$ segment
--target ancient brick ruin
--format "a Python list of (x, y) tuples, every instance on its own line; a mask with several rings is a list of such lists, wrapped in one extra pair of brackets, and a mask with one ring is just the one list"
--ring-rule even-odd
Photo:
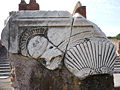
[(19, 5), (19, 10), (39, 10), (39, 4), (35, 2), (37, 1), (35, 0), (30, 0), (29, 4), (28, 4), (23, 0), (21, 0), (20, 4)]
[(86, 18), (86, 6), (81, 6), (83, 5), (79, 2), (78, 2), (75, 7), (73, 11), (73, 15), (75, 15), (77, 13), (81, 14), (82, 16)]

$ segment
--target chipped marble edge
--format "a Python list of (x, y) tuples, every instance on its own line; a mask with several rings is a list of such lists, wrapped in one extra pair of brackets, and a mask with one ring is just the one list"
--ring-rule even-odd
[(68, 11), (37, 11), (39, 10), (30, 11), (26, 10), (28, 11), (15, 11), (9, 12), (11, 13), (9, 14), (14, 16), (26, 18), (27, 17), (28, 18), (33, 17), (37, 18), (35, 17), (42, 17), (40, 18), (47, 17), (52, 17), (50, 18), (55, 17), (53, 18), (57, 17), (55, 18), (62, 17), (66, 17), (64, 18), (72, 17), (72, 13), (71, 15)]

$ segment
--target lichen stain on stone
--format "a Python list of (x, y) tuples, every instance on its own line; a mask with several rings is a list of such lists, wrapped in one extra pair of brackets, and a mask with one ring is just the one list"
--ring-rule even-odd
[(63, 90), (67, 90), (67, 86), (66, 83), (63, 87)]
[(79, 90), (79, 83), (78, 79), (74, 79), (74, 86), (75, 90)]

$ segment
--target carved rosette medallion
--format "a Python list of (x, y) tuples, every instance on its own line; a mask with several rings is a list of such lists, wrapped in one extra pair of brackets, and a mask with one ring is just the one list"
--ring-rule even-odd
[(45, 51), (48, 44), (48, 40), (46, 39), (47, 33), (47, 29), (48, 31), (47, 27), (42, 27), (38, 28), (33, 28), (29, 30), (25, 30), (20, 37), (20, 41), (19, 45), (20, 51), (21, 54), (27, 56), (34, 58), (39, 58)]
[(37, 58), (41, 56), (44, 52), (47, 46), (47, 42), (48, 43), (46, 38), (45, 38), (41, 36), (37, 35), (38, 36), (35, 36), (29, 40), (27, 47), (28, 53), (31, 57)]

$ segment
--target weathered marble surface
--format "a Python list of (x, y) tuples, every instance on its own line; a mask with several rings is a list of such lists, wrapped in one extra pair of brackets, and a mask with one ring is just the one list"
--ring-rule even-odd
[[(21, 11), (17, 12), (11, 12), (10, 17), (7, 24), (2, 33), (2, 42), (6, 47), (10, 53), (19, 54), (25, 56), (25, 57), (30, 59), (39, 60), (41, 64), (45, 66), (46, 68), (50, 70), (54, 70), (61, 67), (61, 65), (65, 65), (66, 68), (74, 75), (80, 78), (81, 79), (85, 78), (90, 75), (105, 74), (111, 74), (111, 76), (113, 72), (114, 62), (116, 57), (114, 45), (106, 38), (105, 34), (101, 31), (99, 27), (93, 23), (89, 21), (80, 15), (77, 17), (72, 17), (72, 16), (69, 12), (65, 11)], [(81, 47), (77, 49), (76, 47)]]

